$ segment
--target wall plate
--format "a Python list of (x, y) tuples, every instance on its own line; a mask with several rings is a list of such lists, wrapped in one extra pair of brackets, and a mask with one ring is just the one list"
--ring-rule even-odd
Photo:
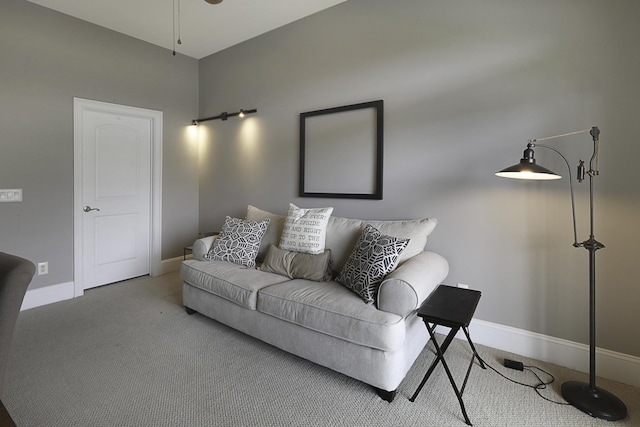
[(22, 200), (22, 189), (0, 189), (0, 202), (21, 202)]

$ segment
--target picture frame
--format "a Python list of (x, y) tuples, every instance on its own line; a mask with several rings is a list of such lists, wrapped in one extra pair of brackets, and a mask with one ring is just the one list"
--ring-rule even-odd
[(384, 105), (383, 100), (367, 102), (300, 113), (299, 197), (367, 199), (383, 200), (383, 133)]

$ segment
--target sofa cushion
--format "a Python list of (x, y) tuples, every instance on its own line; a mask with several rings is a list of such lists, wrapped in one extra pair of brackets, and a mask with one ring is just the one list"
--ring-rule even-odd
[(331, 279), (330, 265), (331, 253), (329, 249), (320, 254), (310, 254), (284, 250), (272, 245), (271, 245), (263, 262), (259, 268), (261, 270), (286, 276), (290, 278), (298, 278), (319, 281), (327, 281)]
[(181, 264), (180, 276), (185, 282), (197, 288), (201, 289), (228, 300), (238, 305), (252, 310), (256, 310), (257, 293), (261, 288), (290, 280), (283, 276), (262, 271), (222, 261), (209, 261), (187, 260)]
[(364, 229), (344, 267), (336, 280), (360, 296), (368, 305), (375, 302), (379, 286), (385, 276), (395, 268), (400, 255), (409, 243), (409, 239), (403, 239), (385, 235), (369, 224), (367, 224)]
[(203, 256), (206, 260), (221, 261), (225, 261), (249, 267), (255, 267), (255, 262), (262, 238), (267, 229), (270, 219), (265, 219), (258, 221), (249, 221), (227, 216), (224, 223), (218, 238), (214, 242), (209, 252)]
[(332, 267), (335, 276), (340, 272), (344, 265), (362, 231), (363, 225), (363, 221), (358, 219), (353, 219), (337, 217), (332, 216), (329, 220), (327, 228), (326, 239), (326, 248), (331, 249), (333, 263)]
[(433, 218), (424, 218), (426, 219), (414, 220), (382, 221), (376, 221), (366, 220), (365, 223), (370, 224), (384, 234), (395, 237), (410, 239), (409, 245), (402, 253), (398, 261), (398, 266), (410, 258), (424, 251), (428, 237), (435, 228), (437, 224), (437, 219)]
[(246, 219), (250, 221), (258, 221), (266, 219), (270, 220), (267, 230), (261, 241), (256, 261), (261, 262), (263, 261), (270, 246), (273, 245), (277, 246), (279, 244), (284, 226), (286, 215), (282, 215), (269, 212), (250, 205), (248, 205)]
[(360, 345), (382, 350), (391, 351), (401, 348), (405, 340), (405, 325), (402, 317), (395, 314), (378, 310), (374, 306), (363, 304), (359, 297), (335, 281), (321, 282), (297, 279), (262, 288), (258, 294), (257, 310), (261, 312), (304, 327)]
[(399, 266), (407, 260), (424, 251), (428, 236), (435, 228), (438, 221), (434, 218), (428, 218), (416, 220), (404, 220), (382, 221), (351, 219), (332, 216), (328, 221), (326, 240), (326, 247), (332, 251), (333, 267), (333, 272), (336, 276), (342, 269), (365, 225), (370, 224), (384, 234), (395, 237), (410, 239), (408, 247), (402, 252), (398, 261)]
[(324, 252), (326, 235), (327, 224), (333, 210), (333, 207), (319, 208), (300, 208), (290, 202), (279, 246), (282, 249), (306, 253), (317, 254)]

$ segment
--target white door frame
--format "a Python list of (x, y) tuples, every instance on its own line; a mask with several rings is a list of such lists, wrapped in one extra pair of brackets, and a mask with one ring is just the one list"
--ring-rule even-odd
[(83, 275), (82, 226), (82, 146), (83, 112), (88, 110), (111, 114), (132, 115), (152, 120), (151, 154), (152, 158), (151, 173), (151, 199), (150, 262), (149, 271), (152, 276), (159, 274), (161, 265), (162, 203), (162, 153), (163, 137), (162, 132), (163, 112), (91, 100), (74, 97), (74, 196), (73, 211), (74, 233), (74, 298), (84, 295), (84, 284), (81, 279)]

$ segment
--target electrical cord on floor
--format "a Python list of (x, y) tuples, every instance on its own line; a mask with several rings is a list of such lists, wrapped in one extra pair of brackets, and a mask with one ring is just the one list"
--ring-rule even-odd
[[(502, 377), (513, 383), (534, 389), (539, 396), (540, 397), (545, 400), (560, 405), (569, 405), (569, 403), (556, 401), (542, 395), (541, 390), (546, 389), (548, 385), (552, 384), (555, 380), (555, 377), (550, 373), (538, 367), (529, 365), (524, 365), (520, 362), (516, 362), (505, 358), (505, 366), (511, 369), (522, 371), (526, 370), (532, 373), (537, 379), (539, 383), (535, 385), (524, 383), (510, 378), (498, 370), (488, 363), (478, 355), (478, 358), (488, 367)], [(551, 378), (547, 381), (542, 380), (535, 370), (542, 372)]]

